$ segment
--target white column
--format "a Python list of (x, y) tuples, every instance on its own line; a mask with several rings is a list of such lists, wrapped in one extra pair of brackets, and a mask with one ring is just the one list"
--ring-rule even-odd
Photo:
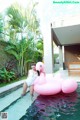
[(63, 57), (62, 46), (59, 46), (59, 60), (60, 68), (63, 68)]
[(45, 69), (46, 73), (51, 74), (53, 73), (53, 44), (51, 34), (51, 29), (50, 25), (46, 27), (46, 31), (44, 31), (45, 33), (43, 37), (44, 41), (44, 59)]

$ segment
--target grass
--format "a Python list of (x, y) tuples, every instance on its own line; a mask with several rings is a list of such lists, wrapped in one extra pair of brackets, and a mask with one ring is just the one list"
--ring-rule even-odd
[(20, 78), (9, 82), (10, 83), (0, 83), (0, 87), (3, 87), (12, 83), (13, 83), (26, 79), (26, 76), (24, 76)]

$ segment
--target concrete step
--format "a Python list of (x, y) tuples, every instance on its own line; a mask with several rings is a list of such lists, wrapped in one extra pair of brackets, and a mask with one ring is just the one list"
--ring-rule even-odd
[[(21, 97), (22, 90), (23, 90), (22, 86), (24, 82), (24, 80), (20, 81), (19, 81), (11, 84), (4, 87), (1, 87), (0, 90), (0, 111), (4, 111), (4, 109), (8, 108), (8, 107)], [(29, 91), (29, 90), (30, 89), (26, 90)]]
[(18, 100), (17, 101), (14, 105), (10, 106), (9, 109), (8, 109), (4, 111), (8, 112), (8, 120), (14, 120), (12, 119), (16, 120), (19, 120), (26, 112), (26, 111), (32, 103), (33, 101), (32, 102), (31, 97), (29, 93), (27, 94), (25, 94), (27, 95), (22, 98)]
[[(6, 97), (5, 100), (6, 100), (6, 102), (5, 104), (4, 107), (7, 105), (9, 105), (9, 106), (7, 106), (6, 108), (4, 108), (4, 110), (2, 112), (7, 112), (8, 115), (8, 120), (13, 120), (14, 119), (14, 120), (19, 120), (23, 116), (28, 108), (32, 104), (33, 101), (31, 100), (31, 97), (29, 92), (24, 97), (21, 98), (20, 97), (11, 103), (11, 101), (8, 102), (9, 99), (6, 100)], [(17, 98), (15, 93), (15, 95), (14, 98)], [(1, 107), (1, 101), (0, 101), (0, 107)], [(11, 96), (10, 96), (11, 97)], [(3, 104), (3, 103), (2, 104)], [(11, 103), (11, 104), (10, 103)], [(10, 104), (10, 105), (9, 104)], [(2, 106), (3, 106), (3, 105)], [(1, 109), (1, 108), (0, 108)], [(3, 109), (3, 108), (2, 109)]]
[(8, 91), (10, 92), (6, 94), (2, 97), (0, 97), (0, 111), (1, 111), (10, 105), (10, 104), (16, 100), (20, 97), (22, 92), (22, 88), (20, 88), (16, 90), (12, 92), (13, 91)]

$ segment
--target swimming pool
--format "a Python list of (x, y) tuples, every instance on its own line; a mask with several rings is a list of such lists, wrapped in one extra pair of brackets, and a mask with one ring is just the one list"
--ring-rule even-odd
[(19, 119), (22, 120), (80, 120), (80, 84), (76, 92), (69, 94), (65, 94), (61, 93), (53, 96), (38, 96), (37, 98), (32, 104), (26, 111), (25, 115), (24, 115)]
[[(19, 90), (14, 91), (2, 98), (0, 98), (0, 105), (0, 109), (4, 109), (3, 110), (1, 111), (9, 113), (8, 114), (8, 120), (80, 120), (80, 84), (79, 86), (76, 92), (75, 92), (71, 94), (66, 94), (60, 93), (56, 95), (50, 96), (38, 96), (34, 102), (32, 101), (29, 93), (28, 93), (22, 98), (20, 98), (20, 93), (21, 95), (22, 88), (17, 89)], [(4, 106), (8, 105), (8, 107), (6, 107)], [(1, 108), (2, 107), (6, 108), (5, 109)], [(14, 99), (15, 97), (16, 99), (16, 100)], [(13, 102), (11, 101), (12, 99), (13, 101)]]

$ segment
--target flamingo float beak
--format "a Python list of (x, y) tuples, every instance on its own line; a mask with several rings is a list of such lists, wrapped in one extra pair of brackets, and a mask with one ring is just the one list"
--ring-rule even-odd
[(38, 74), (39, 77), (40, 75), (40, 74), (43, 70), (43, 63), (42, 62), (38, 62), (36, 65), (36, 70)]
[(38, 76), (40, 76), (40, 71), (37, 70)]
[(39, 66), (36, 66), (36, 70), (39, 77), (40, 75), (40, 70)]
[(38, 74), (39, 77), (40, 75), (40, 66), (38, 65), (36, 65), (36, 70)]

